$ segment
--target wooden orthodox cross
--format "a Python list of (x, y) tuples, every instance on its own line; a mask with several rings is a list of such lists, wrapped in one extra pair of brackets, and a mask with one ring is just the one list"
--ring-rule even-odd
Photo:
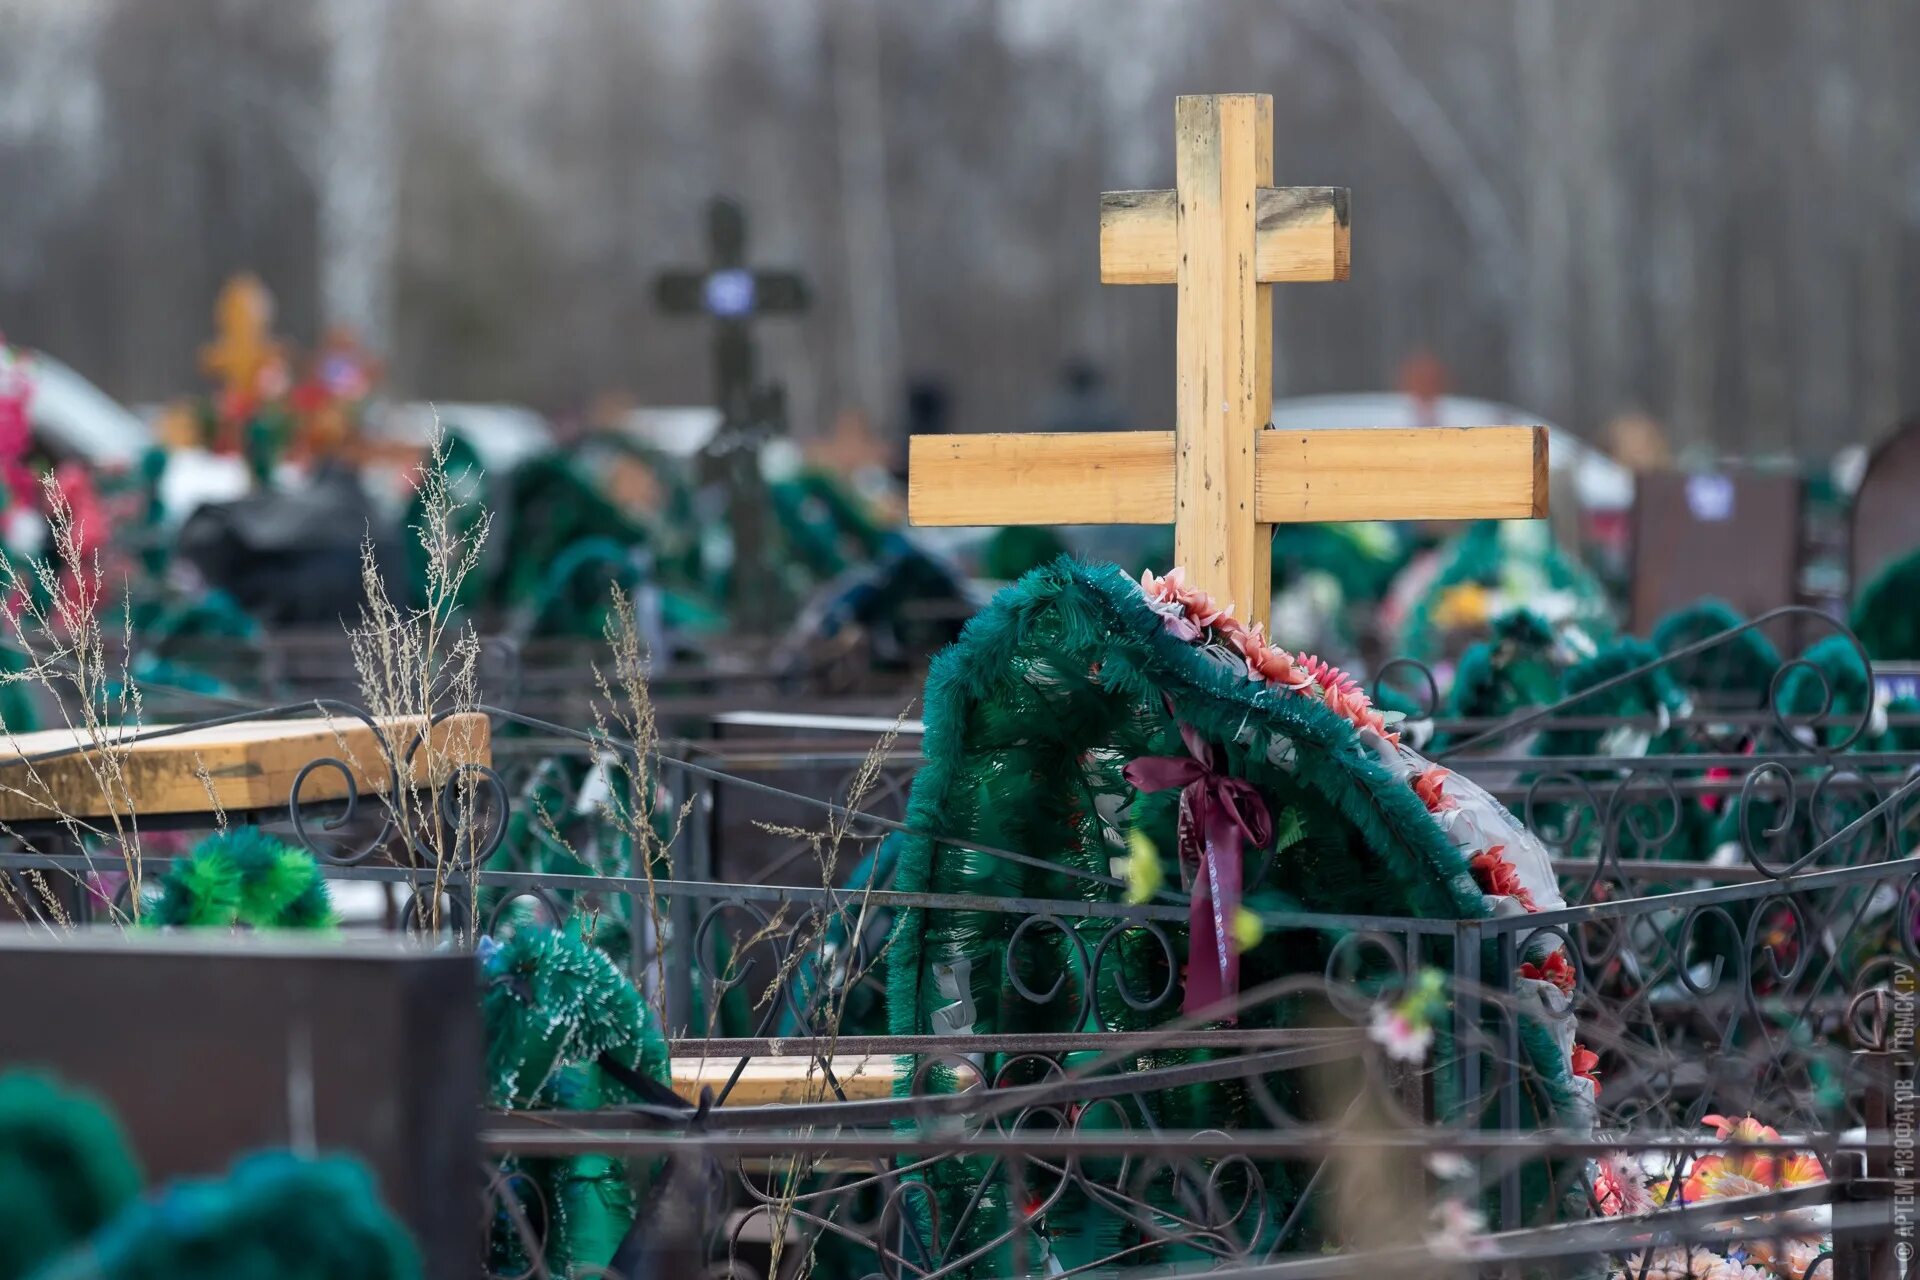
[(1177, 403), (1173, 432), (916, 436), (909, 441), (909, 518), (919, 525), (1175, 524), (1175, 559), (1189, 579), (1248, 621), (1265, 621), (1270, 605), (1270, 539), (1274, 523), (1376, 519), (1539, 518), (1546, 510), (1546, 433), (1542, 427), (1323, 431), (1271, 431), (1272, 284), (1347, 279), (1349, 266), (1348, 192), (1337, 188), (1274, 188), (1271, 96), (1219, 95), (1176, 99), (1176, 189), (1106, 193), (1102, 198), (1100, 256), (1103, 283), (1174, 284), (1177, 290)]

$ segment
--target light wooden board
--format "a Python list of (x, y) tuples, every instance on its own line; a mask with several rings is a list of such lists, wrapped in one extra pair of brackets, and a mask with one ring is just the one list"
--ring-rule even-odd
[(1547, 433), (1543, 426), (1496, 427), (1293, 431), (1267, 430), (1259, 436), (1255, 518), (1268, 524), (1306, 521), (1524, 519), (1544, 517), (1547, 505)]
[(1268, 596), (1259, 589), (1270, 552), (1254, 517), (1255, 438), (1272, 411), (1258, 400), (1262, 362), (1271, 363), (1271, 349), (1261, 349), (1259, 311), (1270, 306), (1270, 294), (1254, 285), (1254, 193), (1261, 184), (1261, 154), (1271, 155), (1271, 98), (1265, 95), (1188, 95), (1176, 101), (1176, 189), (1179, 195), (1176, 360), (1175, 558), (1192, 585), (1263, 619)]
[[(1261, 284), (1342, 281), (1350, 276), (1350, 239), (1349, 192), (1344, 187), (1275, 187), (1263, 185), (1256, 193), (1256, 281)], [(1130, 285), (1175, 283), (1178, 269), (1177, 194), (1173, 190), (1111, 191), (1102, 194), (1099, 249), (1102, 283)], [(1267, 181), (1271, 182), (1270, 151)]]
[[(731, 1106), (813, 1103), (837, 1099), (814, 1059), (805, 1055), (752, 1058), (725, 1102)], [(894, 1055), (839, 1056), (831, 1058), (834, 1076), (849, 1101), (891, 1098), (901, 1070)], [(672, 1058), (671, 1067), (674, 1090), (682, 1097), (696, 1103), (702, 1086), (711, 1086), (717, 1096), (737, 1066), (738, 1058)]]
[[(336, 758), (351, 766), (362, 795), (384, 793), (390, 783), (387, 765), (373, 730), (357, 718), (342, 716), (242, 722), (98, 748), (85, 732), (62, 729), (0, 737), (0, 821), (47, 819), (59, 812), (78, 817), (104, 817), (109, 815), (210, 813), (215, 806), (234, 812), (285, 806), (298, 773), (315, 759)], [(484, 714), (464, 714), (446, 718), (434, 727), (433, 747), (446, 764), (490, 762), (490, 726)], [(337, 768), (316, 768), (301, 786), (302, 801), (338, 799), (346, 795), (347, 781)], [(412, 744), (424, 724), (418, 717), (382, 720), (383, 731), (399, 753)], [(77, 753), (28, 766), (24, 758), (86, 744), (95, 759)], [(102, 785), (102, 751), (117, 754), (121, 782)], [(428, 752), (421, 750), (412, 760), (412, 782), (426, 784)], [(165, 726), (142, 726), (141, 733), (151, 733)]]
[(1174, 515), (1174, 436), (1169, 432), (1001, 433), (909, 437), (908, 515), (913, 524), (931, 526), (1172, 523)]
[[(1543, 427), (1507, 427), (1261, 431), (1256, 440), (1255, 518), (1262, 523), (1395, 519), (1535, 518), (1545, 514), (1547, 446)], [(919, 436), (910, 439), (909, 514), (916, 525), (1164, 524), (1174, 522), (1174, 437), (1172, 432), (1116, 432), (1112, 433)]]

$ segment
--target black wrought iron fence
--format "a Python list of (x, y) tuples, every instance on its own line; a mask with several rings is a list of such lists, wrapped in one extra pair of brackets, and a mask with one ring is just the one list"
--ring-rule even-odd
[[(890, 886), (885, 838), (904, 829), (904, 762), (890, 761), (878, 811), (567, 726), (496, 710), (495, 764), (460, 769), (434, 803), (466, 806), (430, 838), (356, 790), (346, 761), (313, 761), (348, 778), (346, 800), (307, 804), (298, 782), (283, 825), (335, 879), (391, 885), (403, 903), (392, 922), (464, 937), (570, 923), (611, 953), (663, 1012), (676, 1059), (694, 1065), (692, 1099), (599, 1112), (491, 1112), (488, 1230), (519, 1236), (536, 1275), (555, 1216), (514, 1172), (524, 1161), (594, 1154), (623, 1161), (648, 1191), (611, 1274), (946, 1276), (1114, 1274), (1333, 1275), (1580, 1275), (1879, 1278), (1908, 1263), (1896, 1225), (1910, 1208), (1914, 969), (1920, 961), (1920, 868), (1908, 836), (1920, 753), (1862, 749), (1876, 712), (1797, 719), (1777, 706), (1702, 718), (1700, 738), (1647, 756), (1486, 754), (1483, 748), (1540, 724), (1607, 733), (1624, 719), (1579, 719), (1577, 700), (1512, 718), (1439, 758), (1488, 780), (1550, 844), (1570, 906), (1482, 920), (1256, 911), (1268, 956), (1230, 1006), (1182, 1017), (1176, 990), (1185, 900), (1166, 888), (1146, 902), (903, 893)], [(996, 1032), (974, 1032), (966, 976), (954, 975), (952, 1012), (933, 1034), (894, 1034), (886, 1015), (888, 939), (901, 910), (960, 910), (1004, 919)], [(669, 861), (642, 869), (619, 841), (559, 839), (573, 863), (516, 869), (501, 859), (543, 767), (569, 758), (561, 808), (594, 827), (593, 787), (657, 785), (649, 812), (694, 815), (668, 832)], [(811, 810), (842, 848), (811, 884), (712, 876), (722, 791)], [(75, 916), (111, 913), (117, 886), (92, 854), (53, 843), (0, 853), (0, 875), (69, 875)], [(797, 822), (726, 828), (729, 843), (764, 842), (765, 865), (789, 872), (820, 846)], [(747, 1102), (743, 1093), (763, 1063), (780, 1062), (779, 1100)], [(865, 757), (816, 751), (794, 765), (861, 775)], [(983, 856), (1051, 867), (1042, 851), (969, 847)], [(378, 762), (397, 789), (417, 742)], [(1119, 879), (1077, 872), (1105, 900)], [(1727, 839), (1699, 844), (1703, 813)]]

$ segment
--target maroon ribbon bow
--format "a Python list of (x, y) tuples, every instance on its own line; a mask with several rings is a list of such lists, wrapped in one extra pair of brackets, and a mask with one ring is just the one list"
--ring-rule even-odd
[(1232, 927), (1240, 905), (1243, 851), (1249, 845), (1260, 849), (1273, 838), (1272, 818), (1263, 797), (1250, 782), (1222, 772), (1216, 748), (1187, 724), (1178, 726), (1189, 755), (1139, 758), (1126, 765), (1123, 776), (1142, 792), (1181, 788), (1177, 842), (1185, 880), (1193, 869), (1189, 927), (1189, 948), (1183, 1013), (1194, 1013), (1237, 993), (1239, 986), (1239, 951)]

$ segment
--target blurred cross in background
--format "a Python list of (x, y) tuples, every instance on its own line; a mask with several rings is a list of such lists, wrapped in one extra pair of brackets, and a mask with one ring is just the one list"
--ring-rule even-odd
[(704, 269), (681, 269), (660, 274), (654, 286), (660, 308), (671, 315), (707, 315), (714, 321), (714, 402), (722, 417), (719, 428), (703, 454), (701, 488), (719, 492), (725, 503), (724, 523), (732, 535), (728, 577), (730, 603), (742, 624), (755, 631), (780, 615), (779, 584), (771, 580), (764, 529), (765, 495), (759, 468), (762, 445), (785, 430), (785, 396), (779, 384), (759, 384), (751, 326), (757, 315), (795, 315), (807, 309), (810, 294), (804, 278), (790, 270), (759, 270), (746, 265), (747, 226), (740, 204), (723, 197), (710, 201), (707, 213), (710, 265)]
[(714, 396), (727, 426), (755, 417), (756, 370), (750, 324), (759, 315), (795, 315), (808, 309), (809, 291), (804, 278), (791, 270), (757, 270), (746, 265), (747, 228), (744, 212), (736, 201), (722, 197), (710, 202), (707, 215), (710, 265), (703, 269), (680, 269), (662, 273), (655, 282), (656, 299), (664, 312), (679, 315), (707, 315), (714, 320)]

